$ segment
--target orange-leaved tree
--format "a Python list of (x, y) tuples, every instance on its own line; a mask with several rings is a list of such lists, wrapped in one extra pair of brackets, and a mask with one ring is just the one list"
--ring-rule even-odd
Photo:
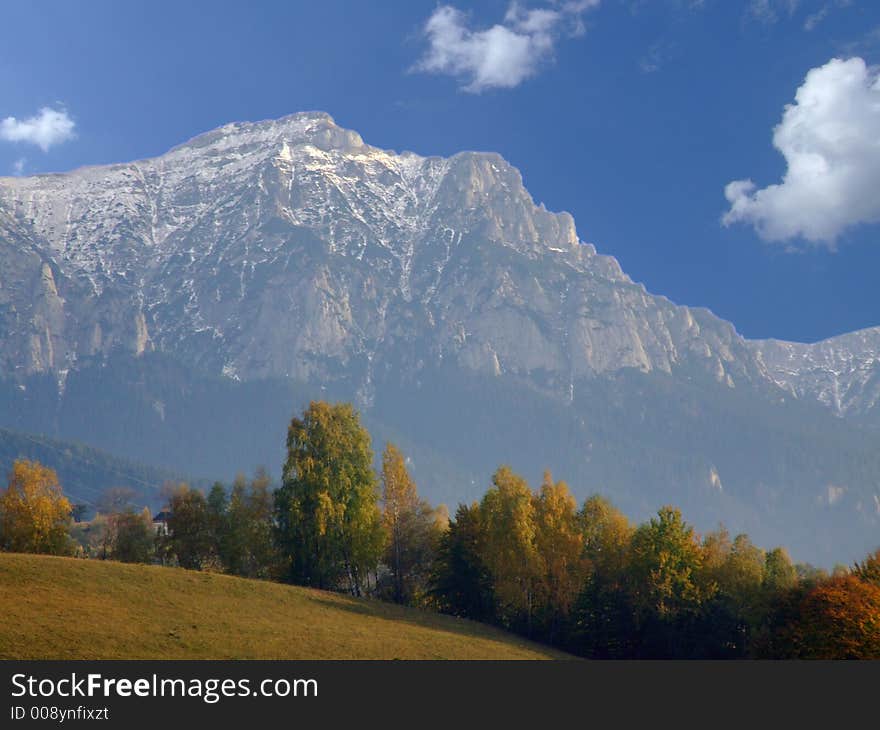
[(832, 578), (821, 582), (806, 594), (800, 604), (797, 618), (790, 630), (789, 639), (794, 657), (808, 659), (880, 659), (880, 586), (864, 581), (853, 575)]

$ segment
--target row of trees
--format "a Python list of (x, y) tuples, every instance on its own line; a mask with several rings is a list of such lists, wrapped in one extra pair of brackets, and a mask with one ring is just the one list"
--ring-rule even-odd
[[(880, 550), (853, 568), (829, 576), (809, 566), (794, 565), (783, 548), (765, 552), (743, 535), (732, 537), (723, 528), (700, 537), (674, 507), (665, 507), (645, 524), (634, 525), (606, 499), (594, 495), (579, 506), (565, 483), (546, 473), (538, 491), (506, 466), (498, 469), (481, 501), (459, 507), (451, 523), (444, 507), (435, 508), (420, 498), (400, 450), (388, 443), (376, 474), (369, 435), (351, 405), (315, 402), (290, 424), (282, 484), (274, 491), (269, 476), (259, 469), (251, 480), (239, 475), (229, 489), (218, 483), (206, 494), (182, 484), (166, 488), (168, 530), (154, 531), (148, 511), (137, 511), (123, 489), (106, 494), (98, 518), (73, 529), (84, 555), (135, 562), (156, 562), (369, 595), (492, 623), (585, 656), (601, 658), (696, 657), (880, 658)], [(0, 546), (11, 551), (71, 553), (73, 543), (68, 535), (71, 508), (51, 471), (31, 462), (17, 462), (0, 502)]]
[(807, 565), (794, 565), (782, 547), (766, 552), (753, 545), (746, 535), (731, 536), (723, 528), (701, 538), (674, 507), (661, 508), (656, 517), (636, 527), (603, 497), (590, 497), (579, 510), (566, 485), (546, 474), (540, 490), (534, 494), (523, 478), (504, 466), (493, 476), (493, 485), (480, 502), (460, 507), (441, 541), (432, 579), (432, 595), (440, 611), (493, 623), (564, 648), (579, 655), (597, 658), (880, 658), (880, 550), (850, 571), (838, 569), (832, 577)]
[(402, 603), (424, 605), (429, 601), (428, 584), (437, 546), (449, 523), (445, 506), (434, 508), (419, 496), (400, 449), (387, 443), (378, 476), (374, 471), (370, 438), (351, 405), (316, 402), (290, 424), (282, 485), (275, 491), (267, 472), (259, 469), (251, 480), (237, 476), (230, 489), (217, 482), (206, 494), (185, 484), (167, 485), (163, 491), (167, 527), (154, 534), (148, 511), (137, 513), (131, 503), (134, 494), (124, 489), (109, 490), (98, 503), (99, 516), (73, 530), (86, 556), (135, 562), (157, 562), (199, 570), (216, 570), (246, 577), (280, 580), (326, 589), (348, 591), (355, 595), (372, 595)]
[(157, 538), (157, 553), (161, 562), (175, 564), (188, 569), (222, 571), (249, 578), (274, 579), (280, 575), (273, 510), (274, 500), (271, 478), (260, 468), (249, 482), (244, 475), (237, 475), (229, 491), (220, 483), (215, 483), (206, 497), (202, 492), (182, 484), (167, 490), (168, 511), (167, 532), (160, 532)]

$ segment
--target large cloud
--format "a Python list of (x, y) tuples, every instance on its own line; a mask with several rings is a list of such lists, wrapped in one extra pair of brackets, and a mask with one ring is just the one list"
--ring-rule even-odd
[(430, 46), (416, 67), (420, 71), (451, 75), (462, 80), (466, 91), (477, 93), (493, 88), (513, 88), (537, 73), (543, 63), (552, 55), (556, 42), (567, 31), (574, 36), (583, 33), (582, 15), (587, 10), (599, 5), (600, 0), (574, 0), (567, 2), (555, 2), (540, 8), (526, 9), (516, 2), (511, 3), (502, 22), (484, 30), (469, 29), (467, 16), (456, 8), (446, 5), (438, 7), (425, 24), (424, 32)]
[(787, 170), (781, 183), (758, 189), (750, 179), (728, 183), (724, 192), (731, 207), (722, 219), (725, 225), (739, 222), (752, 224), (763, 239), (770, 241), (786, 241), (797, 237), (833, 245), (843, 231), (856, 224), (880, 222), (880, 80), (877, 69), (869, 68), (861, 57), (847, 60), (833, 59), (823, 66), (810, 70), (796, 94), (795, 103), (786, 106), (781, 123), (774, 130), (773, 143), (786, 159)]
[(43, 107), (36, 116), (25, 119), (18, 119), (11, 116), (0, 121), (0, 138), (12, 142), (24, 142), (38, 145), (45, 153), (52, 146), (73, 138), (75, 124), (66, 111)]

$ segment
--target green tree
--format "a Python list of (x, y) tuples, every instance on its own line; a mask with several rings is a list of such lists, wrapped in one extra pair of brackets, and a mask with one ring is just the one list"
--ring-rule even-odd
[(471, 506), (459, 505), (454, 518), (440, 540), (430, 579), (430, 595), (435, 606), (442, 612), (479, 621), (491, 622), (496, 619), (495, 601), (491, 574), (483, 559), (486, 537), (479, 504), (475, 502)]
[(221, 543), (221, 556), (225, 569), (230, 573), (236, 575), (245, 575), (248, 569), (247, 518), (248, 483), (246, 476), (242, 473), (238, 473), (234, 479), (228, 497), (224, 519), (224, 531)]
[(764, 578), (765, 593), (774, 594), (795, 587), (798, 581), (797, 571), (787, 551), (780, 546), (767, 553), (765, 561)]
[(664, 507), (647, 523), (640, 526), (633, 535), (631, 547), (631, 566), (628, 577), (629, 589), (639, 636), (640, 654), (649, 657), (688, 657), (701, 655), (700, 632), (701, 613), (705, 602), (712, 598), (718, 588), (714, 583), (701, 580), (703, 555), (701, 544), (692, 527), (683, 520), (680, 511), (672, 507)]
[(206, 498), (211, 546), (212, 561), (226, 567), (226, 557), (225, 552), (229, 536), (229, 499), (224, 485), (218, 481), (213, 484)]
[(369, 434), (361, 424), (357, 413), (350, 404), (331, 404), (314, 400), (300, 418), (292, 418), (287, 437), (287, 459), (284, 466), (282, 487), (276, 492), (275, 502), (280, 546), (289, 566), (288, 577), (295, 582), (322, 588), (338, 588), (343, 581), (354, 595), (360, 595), (370, 573), (374, 572), (383, 549), (384, 536), (378, 504), (378, 493), (375, 475), (372, 469), (372, 453)]
[(243, 475), (237, 475), (229, 501), (227, 519), (227, 538), (225, 542), (224, 564), (229, 572), (246, 577), (259, 578), (276, 577), (278, 561), (274, 532), (274, 500), (271, 488), (271, 479), (264, 468), (259, 468), (249, 484)]
[(154, 549), (155, 535), (152, 526), (150, 512), (146, 508), (140, 513), (127, 511), (111, 515), (109, 519), (113, 536), (113, 542), (111, 554), (114, 559), (122, 562), (135, 563), (149, 563)]
[(202, 492), (191, 488), (185, 484), (179, 484), (173, 492), (169, 500), (169, 510), (171, 514), (168, 523), (169, 534), (164, 538), (168, 550), (176, 559), (180, 566), (189, 569), (199, 570), (212, 566), (214, 539), (211, 527), (211, 518), (207, 501)]
[(728, 595), (738, 604), (744, 607), (754, 603), (764, 583), (766, 557), (764, 551), (753, 545), (747, 535), (741, 534), (734, 539), (730, 550), (720, 569), (716, 570), (713, 577), (718, 586), (719, 590)]
[(699, 541), (692, 527), (685, 522), (679, 510), (672, 507), (665, 507), (658, 511), (658, 516), (637, 529), (632, 540), (632, 576), (635, 582), (636, 607), (644, 616), (653, 613), (662, 618), (672, 617), (697, 607), (706, 596), (697, 579), (697, 575), (702, 565), (702, 553)]

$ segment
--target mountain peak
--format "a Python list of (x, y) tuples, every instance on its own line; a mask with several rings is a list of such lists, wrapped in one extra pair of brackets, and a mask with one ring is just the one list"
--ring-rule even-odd
[(297, 113), (276, 119), (269, 119), (256, 122), (232, 122), (199, 135), (169, 151), (171, 155), (179, 151), (198, 150), (218, 153), (238, 148), (251, 149), (283, 143), (294, 144), (311, 144), (322, 150), (336, 149), (350, 151), (365, 147), (359, 133), (338, 126), (332, 117), (325, 112), (310, 111)]

